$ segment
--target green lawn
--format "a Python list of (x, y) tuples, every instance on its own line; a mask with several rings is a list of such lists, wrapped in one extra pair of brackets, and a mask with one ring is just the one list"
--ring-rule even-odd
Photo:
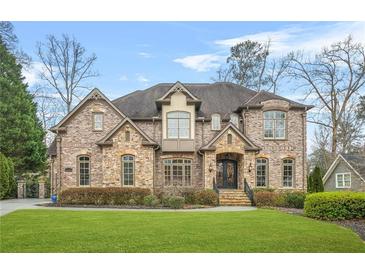
[(1, 238), (1, 252), (365, 252), (365, 244), (357, 235), (348, 229), (332, 224), (270, 210), (260, 210), (244, 212), (141, 212), (99, 211), (24, 210), (20, 210), (0, 218)]

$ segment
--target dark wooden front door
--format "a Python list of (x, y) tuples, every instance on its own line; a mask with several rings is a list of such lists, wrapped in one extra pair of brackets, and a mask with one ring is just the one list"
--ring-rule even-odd
[(237, 189), (237, 161), (225, 159), (221, 160), (217, 160), (217, 187), (220, 188), (230, 188)]

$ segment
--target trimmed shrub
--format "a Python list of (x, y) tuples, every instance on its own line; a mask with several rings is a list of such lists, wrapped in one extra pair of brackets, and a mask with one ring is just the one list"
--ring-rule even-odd
[(254, 204), (259, 207), (271, 207), (275, 206), (275, 202), (277, 198), (278, 194), (274, 192), (268, 191), (259, 191), (254, 193)]
[(308, 195), (305, 200), (304, 207), (304, 212), (306, 216), (313, 218), (332, 220), (363, 218), (365, 217), (365, 193), (355, 192), (323, 192), (321, 193), (316, 193)]
[(185, 200), (184, 197), (174, 196), (172, 196), (168, 198), (168, 205), (170, 208), (177, 209), (183, 208), (184, 204), (185, 204)]
[[(135, 205), (143, 205), (144, 199), (147, 196), (151, 194), (150, 189), (134, 188), (120, 188), (116, 187), (102, 188), (95, 188), (92, 187), (88, 188), (70, 188), (65, 190), (60, 193), (58, 199), (60, 204), (87, 205), (130, 205), (131, 202)], [(135, 200), (133, 202), (130, 200)]]
[(180, 196), (184, 197), (186, 205), (187, 204), (197, 204), (196, 195), (197, 190), (192, 188), (190, 189), (185, 189), (181, 191), (179, 196)]
[[(296, 208), (301, 209), (304, 207), (304, 203), (306, 195), (305, 193), (301, 192), (289, 192), (285, 194), (285, 207), (292, 208)], [(281, 205), (276, 205), (279, 206)]]
[(205, 205), (209, 205), (214, 206), (218, 205), (218, 195), (214, 190), (208, 189), (204, 189), (206, 190), (202, 190), (195, 192), (194, 197), (195, 195), (195, 203), (193, 204)]
[(156, 197), (158, 196), (153, 195), (149, 195), (145, 197), (144, 198), (144, 205), (146, 206), (155, 207), (159, 205), (160, 204), (160, 200)]
[(303, 208), (304, 206), (304, 202), (306, 194), (302, 192), (283, 192), (263, 191), (259, 191), (254, 193), (254, 202), (256, 206), (261, 207), (278, 207), (299, 208)]

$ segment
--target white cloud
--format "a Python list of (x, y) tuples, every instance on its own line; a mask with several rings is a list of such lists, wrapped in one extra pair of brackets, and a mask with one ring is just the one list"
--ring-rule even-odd
[(27, 68), (27, 69), (23, 67), (22, 71), (22, 75), (25, 77), (25, 81), (30, 87), (42, 81), (39, 74), (42, 69), (42, 63), (38, 62), (32, 62), (29, 68)]
[(142, 74), (138, 73), (136, 74), (137, 78), (137, 81), (142, 83), (146, 83), (150, 82), (150, 80)]
[(143, 58), (147, 58), (147, 59), (152, 57), (153, 56), (149, 53), (145, 52), (139, 52), (138, 55)]
[(185, 67), (199, 72), (203, 72), (218, 68), (223, 61), (227, 57), (215, 54), (203, 54), (201, 55), (193, 55), (175, 59), (174, 62), (182, 64)]
[(316, 51), (335, 42), (343, 40), (350, 34), (353, 36), (354, 40), (364, 42), (365, 40), (365, 22), (341, 22), (337, 23), (311, 26), (307, 27), (298, 25), (294, 27), (286, 28), (277, 31), (267, 32), (260, 32), (233, 38), (214, 41), (214, 44), (228, 49), (230, 47), (240, 42), (247, 40), (251, 40), (261, 42), (265, 42), (271, 39), (271, 50), (274, 55), (282, 55), (294, 50)]
[(120, 81), (127, 81), (128, 80), (128, 76), (126, 75), (121, 75), (119, 78)]

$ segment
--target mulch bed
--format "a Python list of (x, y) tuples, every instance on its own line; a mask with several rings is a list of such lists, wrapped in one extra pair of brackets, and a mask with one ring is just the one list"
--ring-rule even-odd
[(361, 237), (361, 239), (365, 241), (365, 219), (355, 219), (351, 220), (347, 220), (335, 221), (332, 222), (337, 224), (351, 229)]
[[(78, 208), (102, 208), (123, 209), (170, 209), (172, 208), (159, 206), (160, 207), (150, 207), (138, 205), (134, 206), (126, 205), (79, 205), (69, 204), (49, 203), (44, 203), (36, 205), (38, 206), (51, 207)], [(181, 209), (193, 209), (206, 208), (210, 208), (214, 206), (194, 205), (186, 205)]]
[[(361, 239), (365, 241), (365, 219), (354, 219), (352, 220), (327, 221), (333, 223), (340, 225), (344, 227), (349, 228), (359, 235)], [(274, 209), (276, 209), (283, 212), (291, 214), (295, 214), (304, 216), (304, 210), (302, 209), (288, 208), (280, 208), (278, 207)]]

